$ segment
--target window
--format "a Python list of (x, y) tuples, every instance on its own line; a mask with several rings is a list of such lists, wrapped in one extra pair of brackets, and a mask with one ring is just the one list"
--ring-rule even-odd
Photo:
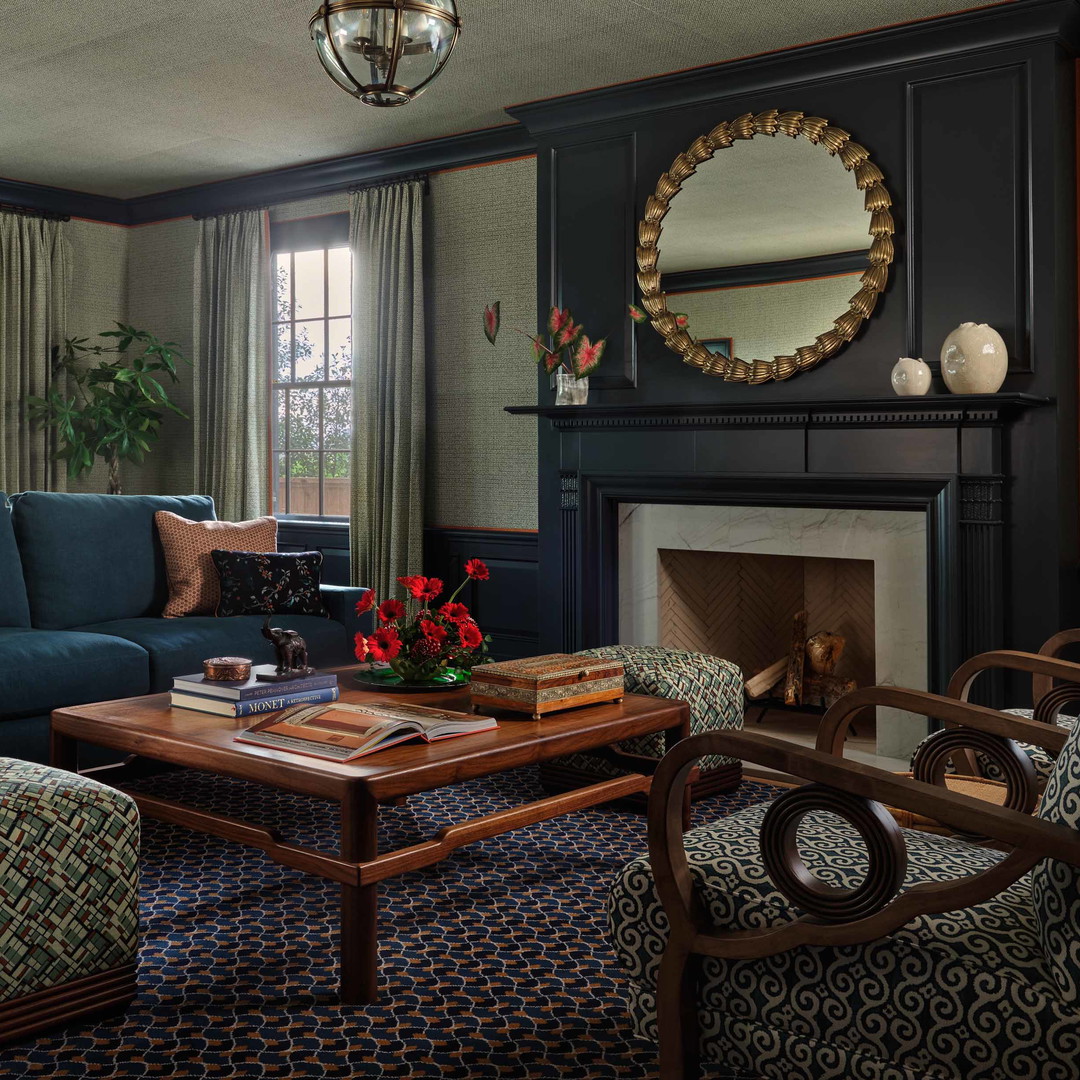
[(347, 214), (274, 224), (272, 231), (273, 314), (272, 433), (275, 515), (305, 518), (345, 518), (349, 516), (352, 415), (351, 261), (347, 240)]

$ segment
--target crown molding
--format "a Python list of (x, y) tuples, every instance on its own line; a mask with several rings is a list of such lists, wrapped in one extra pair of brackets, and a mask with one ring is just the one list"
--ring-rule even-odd
[(282, 203), (332, 193), (377, 180), (390, 180), (405, 175), (487, 163), (532, 154), (536, 151), (535, 140), (516, 122), (496, 127), (188, 187), (124, 199), (0, 178), (0, 200), (35, 209), (51, 211), (100, 222), (132, 226), (179, 218)]
[(574, 127), (620, 120), (741, 95), (856, 76), (884, 68), (929, 61), (1038, 41), (1056, 42), (1080, 52), (1080, 9), (1075, 0), (1011, 0), (1001, 3), (760, 54), (664, 75), (511, 106), (505, 111), (538, 137)]

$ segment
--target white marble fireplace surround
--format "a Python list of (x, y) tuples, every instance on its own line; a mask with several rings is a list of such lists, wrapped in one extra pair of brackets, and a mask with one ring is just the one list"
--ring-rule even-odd
[[(672, 549), (872, 560), (874, 564), (876, 683), (926, 689), (928, 676), (927, 545), (925, 516), (922, 512), (897, 511), (624, 503), (619, 510), (619, 601), (620, 641), (629, 644), (659, 644), (658, 579), (659, 549)], [(878, 709), (877, 754), (882, 758), (905, 761), (927, 729), (925, 720), (892, 710)]]

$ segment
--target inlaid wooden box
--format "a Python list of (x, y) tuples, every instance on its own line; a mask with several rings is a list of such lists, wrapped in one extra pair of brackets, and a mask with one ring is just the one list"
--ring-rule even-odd
[(590, 704), (621, 701), (624, 694), (624, 667), (621, 661), (556, 653), (529, 658), (491, 663), (472, 669), (471, 698), (474, 708), (498, 708), (527, 713), (537, 720), (544, 714)]

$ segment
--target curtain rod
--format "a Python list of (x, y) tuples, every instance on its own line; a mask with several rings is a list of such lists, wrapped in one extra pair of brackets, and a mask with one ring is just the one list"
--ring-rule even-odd
[[(350, 193), (412, 181), (423, 181), (425, 195), (429, 193), (429, 173), (417, 172), (370, 180), (370, 182), (354, 185), (342, 190)], [(275, 206), (286, 205), (291, 202), (302, 201), (307, 198), (316, 198), (336, 193), (335, 191), (328, 191), (316, 196), (300, 196), (296, 198), (288, 198), (273, 204), (263, 203), (201, 213), (195, 213), (191, 215), (194, 220), (201, 220), (230, 213), (238, 213), (255, 210), (267, 210)]]
[(46, 220), (69, 221), (70, 215), (55, 211), (45, 210), (8, 203), (0, 202), (0, 212), (10, 213), (30, 217), (39, 217)]

